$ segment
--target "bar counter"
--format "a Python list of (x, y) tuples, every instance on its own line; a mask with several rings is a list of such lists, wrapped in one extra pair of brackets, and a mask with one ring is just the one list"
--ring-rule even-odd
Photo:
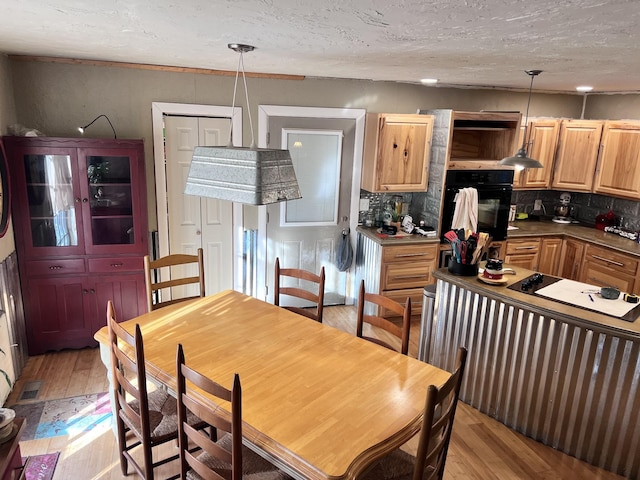
[(420, 359), (444, 369), (452, 370), (457, 346), (465, 346), (469, 352), (460, 399), (517, 431), (589, 463), (629, 478), (640, 478), (640, 391), (640, 319), (631, 322), (507, 288), (536, 272), (512, 266), (516, 273), (504, 286), (488, 285), (473, 277), (456, 276), (443, 269), (434, 272), (437, 284), (433, 315), (423, 315), (420, 343)]

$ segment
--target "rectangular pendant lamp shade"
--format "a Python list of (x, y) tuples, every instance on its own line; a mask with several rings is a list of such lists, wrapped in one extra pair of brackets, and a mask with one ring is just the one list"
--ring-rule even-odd
[(302, 198), (298, 185), (289, 151), (273, 149), (234, 147), (214, 147), (196, 146), (194, 151), (184, 193), (199, 196), (219, 199), (253, 205), (263, 205)]

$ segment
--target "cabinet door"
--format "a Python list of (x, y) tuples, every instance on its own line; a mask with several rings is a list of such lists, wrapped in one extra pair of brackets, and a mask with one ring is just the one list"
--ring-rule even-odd
[(94, 320), (93, 330), (94, 332), (106, 325), (106, 307), (108, 299), (113, 302), (118, 322), (132, 319), (147, 312), (145, 281), (143, 274), (130, 274), (128, 275), (94, 277), (91, 287), (95, 293), (95, 312), (93, 316)]
[(507, 264), (529, 269), (534, 270), (538, 269), (540, 242), (538, 239), (524, 239), (522, 240), (508, 240), (506, 246), (506, 253), (504, 261)]
[(561, 124), (552, 183), (552, 189), (567, 190), (574, 192), (590, 192), (593, 186), (603, 126), (603, 122), (599, 121), (577, 120), (563, 120)]
[(604, 266), (596, 262), (589, 261), (585, 257), (585, 262), (583, 266), (580, 278), (581, 282), (599, 286), (611, 286), (616, 288), (623, 292), (634, 292), (634, 288), (635, 278), (621, 273), (615, 269)]
[(562, 239), (558, 238), (542, 238), (541, 243), (538, 270), (541, 273), (556, 276), (559, 270), (562, 247)]
[(550, 187), (560, 123), (559, 120), (550, 119), (548, 120), (535, 120), (530, 123), (527, 129), (527, 150), (529, 157), (536, 159), (543, 165), (543, 168), (536, 168), (524, 170), (521, 181), (520, 187), (525, 188), (544, 188), (546, 189)]
[(36, 147), (20, 146), (12, 149), (9, 141), (8, 147), (11, 166), (12, 192), (16, 199), (12, 202), (17, 248), (28, 257), (77, 255), (84, 253), (80, 187), (78, 175), (76, 148)]
[(38, 355), (50, 350), (59, 350), (65, 348), (79, 348), (96, 345), (93, 339), (93, 325), (94, 311), (92, 307), (94, 303), (91, 290), (87, 283), (87, 277), (34, 278), (27, 281), (29, 300), (25, 302), (29, 355)]
[(594, 186), (594, 192), (620, 197), (635, 199), (640, 199), (640, 122), (612, 122), (605, 123), (602, 139), (602, 151)]
[(132, 147), (124, 148), (79, 148), (79, 166), (84, 224), (85, 249), (87, 254), (114, 253), (132, 253), (146, 251), (146, 224), (143, 220), (146, 216), (146, 198), (142, 144), (137, 148)]
[(584, 251), (585, 247), (584, 243), (580, 241), (572, 239), (566, 239), (563, 241), (562, 254), (562, 258), (558, 276), (568, 279), (576, 280), (580, 277)]
[[(365, 141), (365, 158), (363, 168), (362, 184), (363, 188), (370, 191), (389, 192), (396, 191), (401, 192), (426, 191), (428, 178), (428, 172), (433, 124), (433, 116), (427, 115), (407, 115), (379, 114), (377, 120), (375, 131), (370, 124), (367, 129), (367, 137)], [(376, 121), (375, 116), (367, 116), (367, 123)]]

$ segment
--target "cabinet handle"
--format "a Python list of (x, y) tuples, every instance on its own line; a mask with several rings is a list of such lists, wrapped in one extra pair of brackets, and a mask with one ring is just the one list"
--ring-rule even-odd
[(515, 250), (528, 250), (535, 249), (538, 247), (532, 246), (522, 246), (520, 247), (515, 247)]
[(89, 292), (87, 289), (83, 289), (82, 291), (84, 295), (88, 294)]
[(412, 253), (408, 254), (399, 254), (395, 255), (396, 258), (411, 257), (423, 256), (428, 255), (425, 253)]
[(619, 262), (616, 262), (612, 260), (601, 257), (596, 255), (592, 255), (592, 258), (603, 261), (607, 263), (613, 264), (622, 267), (624, 267), (624, 264)]
[(88, 201), (88, 199), (87, 198), (83, 198), (82, 201), (82, 203), (87, 203)]
[(123, 263), (113, 263), (112, 262), (111, 267), (116, 268), (122, 267), (123, 265)]
[(52, 270), (58, 270), (63, 269), (63, 266), (59, 265), (53, 265), (49, 266), (49, 269)]
[(77, 197), (73, 200), (77, 203), (80, 203), (81, 199)]
[(90, 289), (90, 293), (93, 294), (95, 294), (95, 289)]
[(396, 276), (392, 278), (399, 279), (413, 279), (424, 278), (428, 276), (429, 275), (424, 274), (420, 274), (418, 275), (414, 275)]

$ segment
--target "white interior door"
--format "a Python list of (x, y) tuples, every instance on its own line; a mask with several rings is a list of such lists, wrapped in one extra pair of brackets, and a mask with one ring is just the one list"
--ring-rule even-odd
[[(230, 123), (228, 118), (213, 118), (174, 116), (165, 116), (166, 164), (168, 211), (169, 253), (195, 254), (198, 248), (203, 248), (204, 253), (206, 294), (211, 294), (227, 289), (233, 289), (233, 255), (232, 202), (183, 194), (193, 153), (194, 146), (219, 146), (228, 144)], [(186, 269), (175, 271), (181, 276), (194, 275), (194, 271), (188, 272)], [(195, 292), (175, 292), (180, 295), (195, 294)], [(181, 289), (198, 287), (175, 287)]]
[[(272, 107), (260, 106), (260, 142), (269, 137), (269, 148), (289, 148), (304, 199), (267, 206), (266, 243), (266, 271), (267, 299), (272, 302), (274, 258), (279, 257), (282, 267), (301, 268), (318, 273), (323, 265), (326, 273), (325, 305), (350, 303), (351, 296), (348, 272), (339, 272), (337, 265), (337, 252), (343, 229), (351, 229), (351, 241), (354, 248), (355, 230), (357, 223), (357, 203), (353, 206), (353, 197), (359, 198), (359, 190), (354, 190), (353, 175), (357, 169), (357, 181), (355, 185), (359, 187), (364, 110), (354, 110), (345, 116), (340, 116), (341, 109), (319, 109), (300, 107)], [(296, 299), (282, 299), (289, 302)]]

